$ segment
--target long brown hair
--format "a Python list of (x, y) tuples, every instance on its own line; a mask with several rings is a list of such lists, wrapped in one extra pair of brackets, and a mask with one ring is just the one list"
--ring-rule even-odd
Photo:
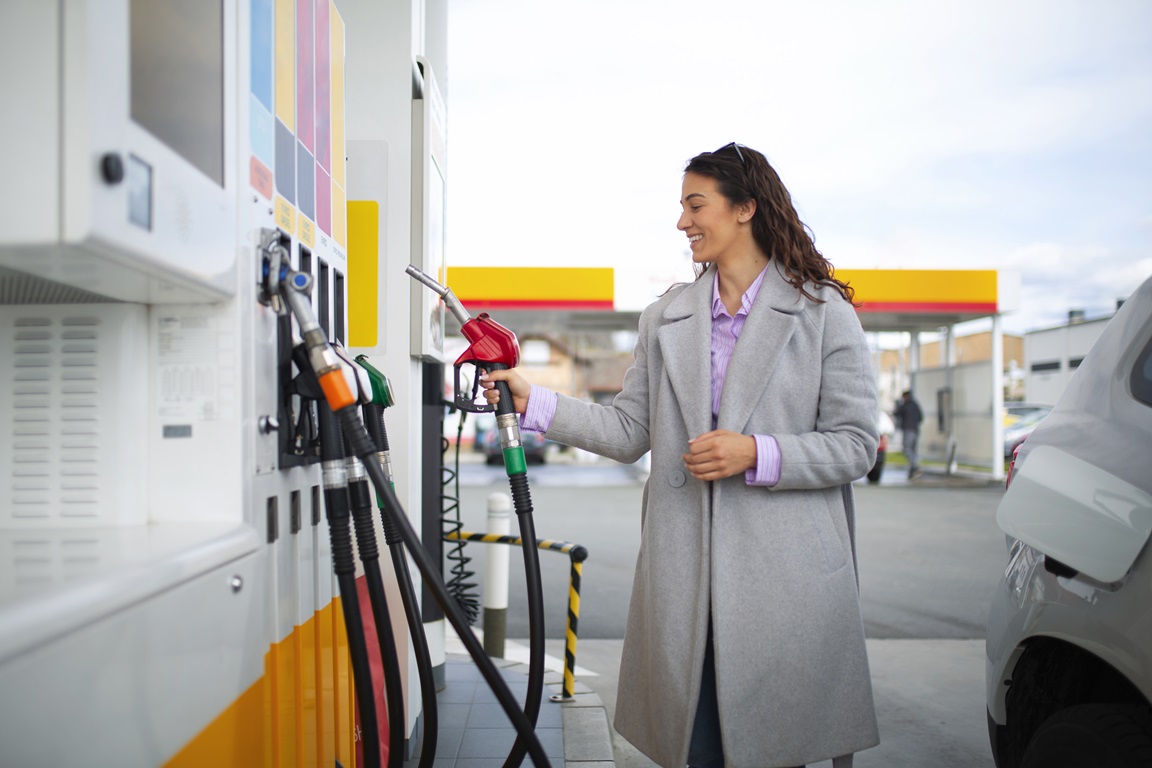
[[(715, 151), (701, 153), (688, 162), (684, 171), (712, 178), (716, 181), (720, 192), (735, 206), (754, 199), (757, 208), (752, 221), (752, 235), (765, 254), (779, 265), (787, 280), (809, 299), (816, 302), (823, 301), (808, 293), (804, 286), (809, 282), (833, 287), (847, 300), (855, 305), (853, 288), (835, 277), (833, 265), (816, 249), (811, 230), (800, 220), (787, 189), (763, 154), (746, 146), (731, 143)], [(698, 279), (708, 265), (698, 265)]]

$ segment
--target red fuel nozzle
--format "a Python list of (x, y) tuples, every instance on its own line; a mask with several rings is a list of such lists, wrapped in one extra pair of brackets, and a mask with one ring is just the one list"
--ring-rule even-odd
[[(477, 318), (471, 318), (467, 311), (451, 291), (414, 266), (409, 264), (406, 273), (439, 295), (461, 324), (461, 332), (470, 343), (470, 347), (455, 361), (455, 405), (462, 410), (475, 413), (491, 412), (497, 410), (494, 406), (479, 406), (474, 403), (479, 388), (479, 369), (513, 368), (519, 364), (519, 348), (516, 336), (508, 329), (491, 319), (487, 313), (481, 313)], [(460, 391), (460, 367), (466, 363), (475, 364), (478, 370), (473, 384), (470, 398), (465, 398)], [(510, 393), (501, 407), (511, 409), (511, 398)]]
[[(494, 366), (513, 368), (519, 365), (520, 353), (517, 338), (513, 332), (490, 318), (487, 313), (482, 313), (462, 324), (461, 331), (465, 338), (471, 342), (469, 347), (459, 356), (454, 365), (456, 390), (455, 403), (459, 409), (475, 413), (490, 412), (496, 410), (494, 406), (482, 406), (474, 404), (479, 387), (479, 369)], [(477, 367), (477, 378), (473, 383), (471, 397), (465, 397), (459, 390), (460, 367), (467, 362)]]
[(515, 368), (519, 363), (520, 352), (517, 338), (513, 332), (491, 319), (485, 312), (461, 325), (461, 333), (472, 343), (456, 361), (456, 366), (466, 363), (480, 364), (485, 363), (500, 363), (509, 368)]

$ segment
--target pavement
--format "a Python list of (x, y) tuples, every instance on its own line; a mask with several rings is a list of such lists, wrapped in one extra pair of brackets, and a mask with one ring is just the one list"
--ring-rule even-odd
[[(881, 744), (856, 755), (854, 768), (994, 768), (988, 744), (984, 702), (984, 640), (878, 640), (867, 640)], [(557, 768), (652, 768), (656, 765), (612, 730), (622, 640), (584, 640), (578, 642), (576, 688), (572, 702), (553, 703), (549, 696), (560, 693), (562, 641), (550, 640), (545, 644), (549, 657), (545, 692), (537, 732), (552, 765)], [(435, 768), (501, 768), (516, 734), (460, 642), (449, 639), (445, 689), (439, 694), (441, 727)], [(527, 687), (527, 666), (516, 659), (527, 657), (527, 641), (506, 641), (506, 659), (494, 660), (519, 701)], [(831, 761), (810, 764), (809, 768), (831, 768)]]
[[(987, 737), (984, 682), (985, 658), (983, 639), (871, 639), (867, 640), (881, 744), (856, 755), (854, 768), (994, 768)], [(545, 691), (537, 731), (552, 766), (568, 768), (652, 768), (656, 765), (612, 730), (622, 640), (578, 640), (575, 696), (568, 702), (554, 702), (550, 697), (561, 692), (564, 646), (563, 640), (547, 640)], [(446, 688), (439, 694), (441, 726), (435, 768), (501, 768), (515, 738), (515, 731), (457, 638), (447, 638)], [(881, 482), (886, 485), (974, 486), (992, 482), (987, 474), (947, 474), (929, 469), (919, 479), (909, 482), (905, 467), (887, 467)], [(507, 640), (504, 659), (494, 659), (518, 700), (523, 700), (527, 685), (527, 640)], [(831, 760), (809, 765), (809, 768), (831, 768)]]
[[(439, 729), (434, 768), (502, 768), (515, 740), (516, 731), (464, 646), (450, 629), (446, 643), (445, 688), (437, 693)], [(598, 694), (581, 681), (577, 682), (572, 697), (561, 702), (563, 660), (551, 654), (546, 660), (545, 682), (536, 734), (551, 765), (558, 768), (611, 768), (615, 766), (611, 734), (606, 706)], [(505, 657), (492, 660), (517, 701), (524, 702), (528, 683), (528, 646), (526, 641), (506, 641)], [(597, 673), (578, 667), (578, 672), (595, 677)], [(526, 756), (523, 765), (532, 765), (531, 758)], [(410, 760), (408, 766), (416, 766), (416, 760)]]

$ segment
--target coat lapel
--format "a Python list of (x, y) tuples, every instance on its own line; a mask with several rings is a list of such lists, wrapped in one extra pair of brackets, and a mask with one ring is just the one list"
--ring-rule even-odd
[(687, 287), (669, 304), (664, 313), (666, 324), (658, 329), (657, 334), (664, 358), (664, 367), (680, 404), (683, 418), (690, 438), (711, 430), (711, 378), (710, 374), (711, 304), (714, 267)]
[(733, 352), (725, 378), (717, 424), (718, 428), (743, 433), (757, 402), (761, 399), (771, 374), (794, 331), (802, 305), (800, 292), (784, 279), (773, 262), (745, 322)]

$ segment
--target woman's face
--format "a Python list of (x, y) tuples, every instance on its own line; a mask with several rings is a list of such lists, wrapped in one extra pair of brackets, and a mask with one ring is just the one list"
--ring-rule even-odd
[(710, 177), (689, 172), (685, 174), (682, 186), (682, 213), (676, 226), (688, 236), (694, 263), (720, 263), (746, 235), (741, 225), (743, 214), (719, 191), (717, 181)]

